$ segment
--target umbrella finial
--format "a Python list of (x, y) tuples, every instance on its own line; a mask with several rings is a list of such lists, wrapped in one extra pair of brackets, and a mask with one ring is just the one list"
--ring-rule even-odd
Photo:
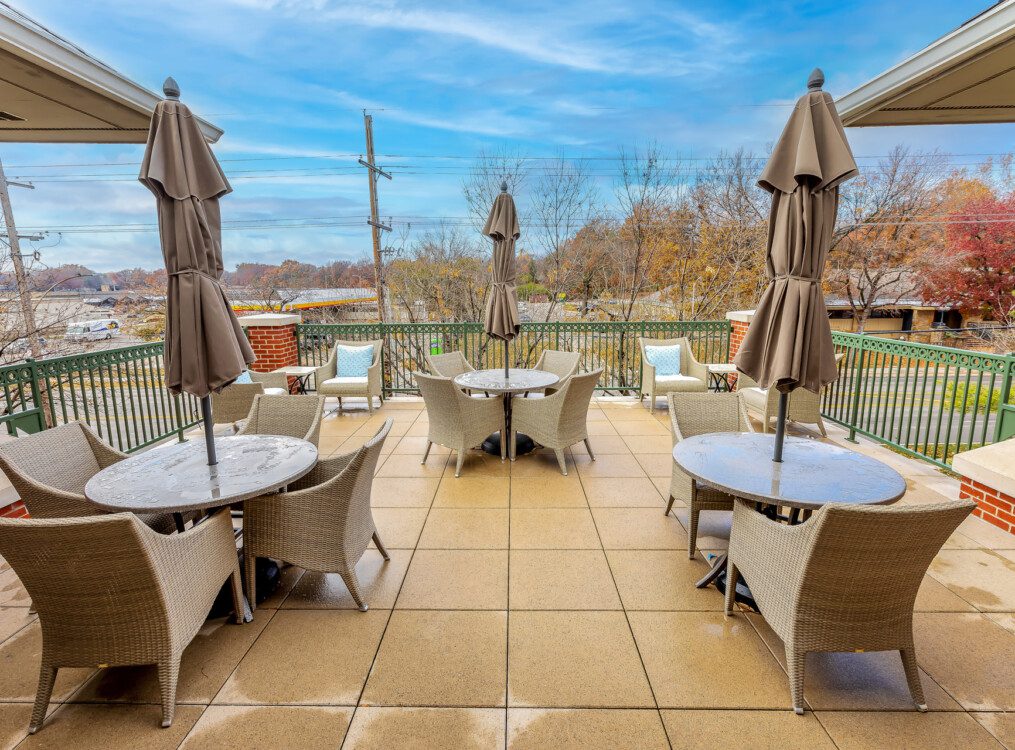
[(163, 91), (166, 98), (172, 100), (179, 100), (180, 96), (180, 87), (173, 77), (169, 76), (165, 81), (163, 85)]
[(508, 184), (506, 180), (502, 180), (501, 185), (501, 192), (505, 194), (508, 190)]
[(815, 68), (810, 75), (807, 85), (809, 91), (821, 91), (825, 80), (824, 72), (819, 68)]

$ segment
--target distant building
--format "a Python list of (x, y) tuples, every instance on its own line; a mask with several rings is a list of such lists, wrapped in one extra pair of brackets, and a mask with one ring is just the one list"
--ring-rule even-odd
[(353, 306), (363, 304), (376, 303), (376, 291), (372, 288), (331, 288), (333, 289), (275, 290), (272, 294), (272, 300), (265, 300), (249, 289), (233, 290), (230, 295), (233, 309), (239, 312), (255, 312), (278, 307), (276, 301), (289, 300), (280, 306), (284, 311), (295, 311), (325, 308)]

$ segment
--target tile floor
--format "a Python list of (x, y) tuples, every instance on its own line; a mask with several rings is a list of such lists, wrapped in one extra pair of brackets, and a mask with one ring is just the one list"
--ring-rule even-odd
[[(706, 567), (702, 552), (687, 560), (684, 508), (663, 516), (670, 461), (667, 415), (631, 401), (598, 399), (589, 416), (596, 462), (579, 446), (568, 454), (569, 476), (561, 476), (551, 453), (522, 456), (514, 465), (474, 452), (456, 481), (445, 449), (434, 449), (425, 467), (420, 465), (427, 420), (419, 400), (391, 400), (374, 417), (358, 410), (324, 419), (321, 453), (344, 452), (361, 444), (389, 417), (396, 420), (373, 485), (374, 513), (391, 562), (369, 550), (357, 568), (372, 609), (360, 614), (339, 577), (285, 568), (281, 587), (245, 627), (211, 620), (184, 654), (175, 724), (162, 730), (153, 668), (62, 669), (50, 717), (37, 736), (24, 737), (37, 677), (41, 631), (15, 574), (0, 561), (0, 747), (159, 748), (461, 748), (703, 748), (730, 747), (817, 748), (1015, 748), (1015, 538), (970, 517), (936, 558), (917, 600), (916, 643), (931, 713), (914, 713), (899, 660), (892, 654), (811, 655), (805, 693), (811, 711), (799, 718), (790, 711), (782, 645), (759, 615), (723, 617), (719, 592), (692, 587)], [(909, 502), (928, 502), (957, 494), (957, 483), (930, 467), (868, 443), (854, 447), (898, 467), (910, 482)], [(707, 551), (724, 546), (730, 522), (723, 514), (705, 514), (699, 539)]]

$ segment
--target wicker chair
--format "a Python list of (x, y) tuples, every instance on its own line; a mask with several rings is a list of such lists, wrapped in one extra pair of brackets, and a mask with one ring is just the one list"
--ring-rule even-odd
[(557, 391), (561, 390), (568, 380), (578, 372), (581, 357), (580, 353), (546, 349), (542, 351), (533, 369), (549, 372), (558, 376), (559, 380), (553, 387), (545, 389), (545, 395), (550, 395)]
[(255, 397), (245, 424), (236, 434), (241, 435), (280, 435), (305, 439), (317, 446), (319, 442), (322, 414), (325, 401), (324, 396), (307, 395), (265, 396), (259, 395)]
[(217, 393), (212, 393), (212, 411), (214, 424), (228, 424), (238, 429), (242, 421), (246, 419), (256, 395), (284, 395), (290, 393), (287, 376), (282, 373), (262, 373), (248, 370), (252, 383), (232, 383)]
[(425, 360), (431, 373), (440, 377), (453, 378), (457, 376), (474, 370), (461, 351), (453, 351), (442, 354), (425, 354)]
[[(109, 515), (89, 501), (84, 494), (84, 488), (89, 479), (101, 470), (123, 460), (126, 455), (105, 443), (90, 426), (80, 422), (72, 422), (4, 443), (0, 448), (0, 467), (11, 482), (32, 518), (59, 518)], [(142, 522), (158, 532), (169, 534), (176, 529), (171, 514), (143, 514), (138, 516)]]
[[(737, 372), (736, 390), (742, 394), (745, 404), (749, 410), (756, 413), (760, 416), (763, 432), (768, 433), (772, 420), (777, 418), (778, 412), (779, 392), (776, 388), (761, 389), (757, 382), (742, 372)], [(821, 415), (821, 395), (799, 388), (789, 393), (787, 421), (816, 425), (821, 435), (827, 438), (827, 433)], [(840, 353), (836, 355), (836, 362), (840, 362), (844, 355)]]
[[(681, 440), (695, 435), (719, 432), (754, 432), (753, 427), (748, 417), (741, 397), (736, 393), (701, 393), (682, 393), (670, 394), (667, 399), (674, 447)], [(707, 486), (696, 486), (693, 480), (673, 461), (672, 465), (670, 491), (665, 513), (669, 514), (677, 498), (689, 506), (688, 544), (688, 558), (694, 559), (699, 518), (701, 510), (729, 511), (733, 509), (734, 496)]]
[(921, 711), (926, 710), (914, 646), (912, 620), (916, 595), (930, 563), (950, 534), (976, 505), (969, 501), (929, 505), (888, 507), (825, 505), (804, 524), (787, 526), (755, 511), (754, 504), (740, 500), (735, 505), (729, 550), (725, 611), (730, 614), (738, 575), (743, 575), (763, 616), (785, 645), (787, 669), (794, 711), (803, 714), (804, 667), (807, 652), (876, 651), (899, 650), (913, 700)]
[(29, 730), (33, 734), (44, 722), (58, 668), (157, 664), (162, 706), (162, 727), (172, 725), (181, 654), (203, 625), (224, 582), (231, 578), (235, 612), (243, 613), (240, 573), (229, 512), (221, 511), (184, 533), (167, 537), (153, 532), (133, 515), (125, 513), (86, 518), (0, 520), (0, 553), (13, 567), (38, 608), (42, 635), (40, 678)]
[(553, 394), (540, 399), (527, 400), (522, 397), (513, 397), (511, 435), (512, 461), (516, 444), (515, 436), (519, 431), (530, 436), (534, 442), (554, 450), (562, 475), (567, 475), (564, 449), (583, 440), (589, 455), (594, 462), (595, 457), (589, 441), (587, 429), (587, 414), (592, 395), (603, 370), (599, 369), (590, 373), (575, 375), (565, 382), (564, 386)]
[[(687, 338), (665, 339), (650, 339), (638, 337), (638, 341), (641, 355), (641, 385), (640, 398), (649, 397), (650, 408), (654, 410), (656, 397), (660, 395), (664, 396), (674, 392), (708, 392), (708, 377), (706, 365), (699, 363), (694, 356)], [(657, 376), (654, 367), (645, 356), (645, 346), (681, 346), (680, 366), (681, 374), (674, 376)]]
[[(315, 371), (316, 390), (319, 395), (337, 397), (340, 409), (343, 397), (360, 396), (367, 398), (368, 411), (373, 414), (373, 399), (375, 395), (383, 405), (383, 389), (381, 363), (383, 339), (368, 341), (356, 341), (334, 340), (335, 345), (327, 362)], [(373, 359), (366, 378), (356, 377), (337, 377), (338, 346), (361, 347), (368, 345), (373, 346)]]
[(373, 477), (383, 443), (394, 421), (387, 419), (381, 429), (363, 446), (351, 453), (320, 459), (310, 473), (289, 486), (288, 491), (249, 500), (244, 503), (244, 550), (248, 598), (252, 607), (256, 603), (255, 566), (256, 556), (271, 557), (314, 571), (339, 573), (361, 611), (367, 611), (368, 607), (359, 588), (355, 567), (372, 539), (386, 561), (389, 557), (378, 535), (371, 511), (370, 496)]
[[(480, 444), (493, 432), (505, 433), (504, 406), (500, 398), (480, 399), (472, 398), (459, 389), (450, 378), (414, 373), (416, 383), (423, 397), (428, 416), (428, 443), (421, 462), (425, 464), (433, 444), (438, 444), (457, 451), (456, 478), (460, 475), (466, 451)], [(506, 459), (506, 442), (501, 440), (501, 457)]]

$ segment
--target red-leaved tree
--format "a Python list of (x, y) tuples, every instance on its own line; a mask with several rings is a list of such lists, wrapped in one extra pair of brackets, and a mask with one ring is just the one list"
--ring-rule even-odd
[(970, 201), (960, 210), (948, 216), (945, 237), (945, 250), (951, 257), (951, 262), (928, 273), (925, 295), (939, 302), (951, 302), (965, 313), (978, 313), (989, 319), (1010, 325), (1015, 323), (1015, 193), (1005, 198), (981, 198)]

